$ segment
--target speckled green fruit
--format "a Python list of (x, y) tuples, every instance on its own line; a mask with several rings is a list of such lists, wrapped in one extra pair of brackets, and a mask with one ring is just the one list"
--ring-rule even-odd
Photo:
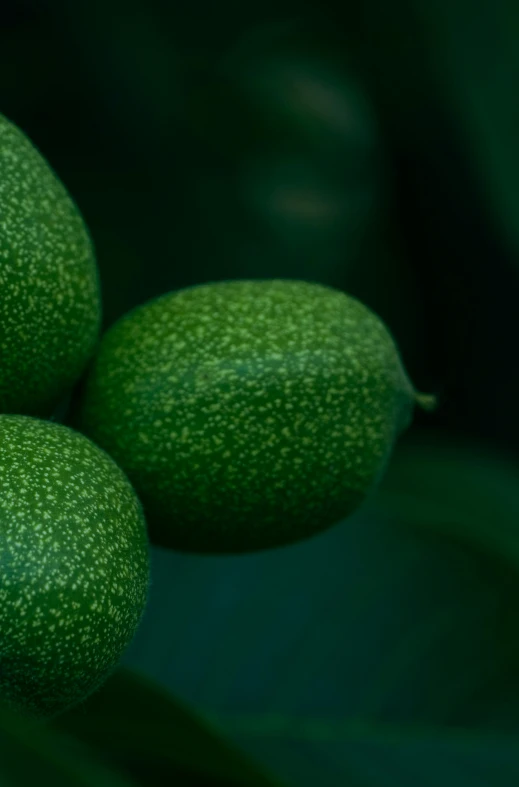
[(61, 425), (25, 416), (0, 415), (0, 700), (34, 718), (49, 718), (84, 699), (108, 676), (134, 635), (145, 605), (149, 578), (148, 541), (141, 506), (127, 478), (110, 458), (81, 434)]
[(160, 297), (127, 314), (105, 335), (87, 381), (77, 425), (111, 454), (130, 477), (143, 503), (153, 542), (180, 550), (207, 552), (240, 552), (290, 543), (327, 528), (356, 509), (382, 473), (399, 432), (409, 424), (416, 395), (406, 375), (393, 340), (379, 318), (357, 300), (329, 287), (295, 280), (224, 281), (190, 288)]
[(83, 220), (64, 187), (44, 159), (24, 134), (4, 117), (0, 117), (0, 413), (20, 413), (47, 416), (80, 376), (95, 346), (98, 336), (101, 312), (98, 274), (92, 245)]

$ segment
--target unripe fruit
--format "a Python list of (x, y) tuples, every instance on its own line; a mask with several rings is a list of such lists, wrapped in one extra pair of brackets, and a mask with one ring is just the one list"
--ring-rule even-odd
[(100, 685), (114, 667), (135, 633), (145, 605), (149, 578), (148, 542), (141, 506), (126, 477), (112, 460), (82, 435), (62, 425), (25, 416), (0, 415), (0, 699), (25, 714), (39, 718), (48, 718), (79, 702)]
[(97, 268), (89, 236), (80, 214), (61, 183), (40, 154), (20, 130), (0, 114), (0, 413), (21, 413), (47, 416), (77, 380), (92, 352), (98, 337), (101, 307)]
[(87, 381), (79, 419), (80, 428), (113, 456), (131, 479), (143, 503), (153, 542), (176, 549), (205, 552), (238, 552), (287, 544), (323, 530), (354, 511), (381, 475), (398, 433), (408, 425), (417, 396), (404, 370), (392, 338), (379, 318), (354, 298), (322, 285), (290, 280), (222, 281), (174, 292), (147, 303), (121, 319), (104, 337)]

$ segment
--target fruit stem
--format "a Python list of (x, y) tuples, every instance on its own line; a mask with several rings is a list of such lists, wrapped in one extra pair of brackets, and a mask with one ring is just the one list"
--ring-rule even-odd
[(416, 392), (415, 397), (416, 402), (423, 410), (428, 411), (432, 411), (436, 409), (438, 405), (438, 400), (436, 396), (432, 394), (428, 394)]

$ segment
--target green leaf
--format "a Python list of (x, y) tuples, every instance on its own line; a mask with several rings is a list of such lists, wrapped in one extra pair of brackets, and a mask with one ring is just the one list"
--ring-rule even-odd
[(445, 729), (429, 727), (334, 722), (327, 719), (307, 719), (265, 716), (219, 716), (218, 722), (255, 751), (261, 749), (272, 764), (287, 758), (287, 751), (298, 751), (297, 769), (305, 773), (304, 783), (348, 785), (352, 787), (402, 787), (406, 785), (418, 785), (422, 787), (455, 786), (480, 787), (512, 787), (519, 781), (519, 741), (514, 734), (483, 734), (462, 729)]
[(512, 0), (481, 0), (476, 4), (466, 0), (412, 0), (412, 5), (421, 26), (418, 34), (423, 43), (438, 86), (463, 138), (466, 142), (472, 165), (478, 174), (489, 197), (490, 206), (516, 251), (519, 247), (519, 158), (517, 154), (517, 141), (519, 134), (519, 116), (516, 96), (519, 77), (519, 6)]
[(460, 440), (456, 442), (446, 434), (421, 432), (413, 429), (399, 444), (376, 496), (373, 501), (375, 510), (379, 508), (402, 523), (406, 523), (412, 528), (459, 538), (507, 561), (519, 570), (519, 463), (516, 458), (492, 451), (484, 445)]
[[(446, 188), (459, 194), (463, 204), (459, 213), (479, 211), (479, 199), (485, 201), (491, 219), (501, 230), (515, 252), (519, 247), (519, 158), (516, 151), (519, 129), (516, 90), (519, 74), (519, 7), (514, 0), (413, 0), (366, 0), (350, 10), (340, 18), (347, 37), (347, 50), (356, 60), (370, 87), (370, 94), (384, 118), (386, 131), (397, 146), (413, 163), (417, 179), (423, 177), (423, 191), (416, 186), (425, 201), (432, 191), (430, 207), (435, 210), (435, 197), (441, 199)], [(471, 183), (465, 181), (465, 161), (476, 178), (477, 200), (471, 192)], [(437, 197), (438, 177), (443, 183)]]
[(132, 787), (135, 783), (113, 771), (97, 760), (91, 750), (67, 735), (59, 734), (39, 724), (28, 721), (2, 707), (0, 711), (0, 784), (4, 787), (71, 787)]
[[(122, 667), (111, 676), (101, 689), (80, 706), (57, 719), (54, 724), (99, 750), (111, 760), (139, 774), (146, 774), (145, 785), (163, 784), (163, 776), (166, 772), (173, 783), (177, 784), (179, 774), (190, 785), (192, 778), (204, 779), (204, 784), (246, 785), (252, 787), (272, 787), (281, 783), (271, 778), (259, 767), (206, 721), (190, 709), (185, 702), (180, 702), (158, 685), (137, 673)], [(160, 778), (156, 783), (154, 771), (160, 772)]]
[[(446, 775), (454, 762), (458, 787), (477, 785), (470, 752), (482, 741), (478, 767), (491, 775), (484, 784), (515, 785), (519, 756), (509, 742), (496, 734), (519, 731), (519, 632), (516, 620), (519, 591), (517, 572), (482, 548), (400, 524), (393, 510), (386, 515), (378, 501), (333, 529), (301, 544), (253, 555), (227, 557), (189, 556), (153, 549), (153, 593), (144, 621), (126, 657), (127, 663), (141, 669), (227, 729), (236, 741), (292, 784), (329, 787), (433, 784), (430, 774)], [(458, 727), (475, 736), (472, 750), (450, 735)], [(402, 730), (397, 752), (373, 727), (380, 731)], [(366, 741), (360, 745), (353, 734), (350, 744), (337, 732), (362, 729)], [(418, 746), (412, 732), (417, 725), (431, 730)], [(458, 500), (458, 511), (470, 505), (470, 488)], [(403, 776), (408, 759), (412, 762), (409, 778)]]

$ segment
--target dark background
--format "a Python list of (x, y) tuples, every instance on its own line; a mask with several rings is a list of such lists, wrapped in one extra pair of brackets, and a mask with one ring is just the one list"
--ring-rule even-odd
[(234, 277), (300, 277), (331, 284), (361, 298), (385, 319), (398, 341), (417, 387), (442, 393), (443, 406), (428, 424), (482, 437), (515, 450), (518, 443), (519, 374), (513, 361), (516, 345), (517, 262), (496, 225), (492, 205), (432, 67), (411, 7), (377, 3), (287, 2), (236, 3), (97, 0), (53, 1), (5, 2), (0, 11), (0, 60), (2, 111), (27, 132), (65, 182), (86, 218), (96, 244), (103, 283), (106, 326), (131, 307), (160, 293), (198, 282)]
[[(146, 618), (124, 661), (221, 726), (233, 741), (292, 785), (372, 787), (451, 784), (508, 787), (519, 783), (519, 582), (519, 392), (517, 303), (519, 295), (519, 12), (510, 0), (397, 0), (262, 2), (135, 0), (5, 0), (0, 7), (0, 111), (23, 129), (53, 166), (80, 207), (95, 242), (103, 287), (105, 328), (131, 308), (156, 295), (191, 284), (228, 278), (289, 277), (324, 282), (357, 296), (381, 316), (395, 336), (416, 388), (439, 395), (440, 407), (433, 413), (420, 413), (393, 460), (380, 494), (359, 515), (307, 543), (262, 554), (228, 558), (185, 556), (154, 548), (152, 594)], [(132, 691), (109, 689), (80, 715), (65, 715), (62, 726), (100, 744), (93, 731), (109, 718), (102, 750), (111, 756), (112, 731), (119, 727), (141, 759), (132, 772), (144, 784), (164, 784), (157, 772), (174, 766), (157, 751), (152, 700), (137, 707)], [(161, 724), (174, 764), (195, 773), (205, 750), (174, 726), (164, 713)]]

